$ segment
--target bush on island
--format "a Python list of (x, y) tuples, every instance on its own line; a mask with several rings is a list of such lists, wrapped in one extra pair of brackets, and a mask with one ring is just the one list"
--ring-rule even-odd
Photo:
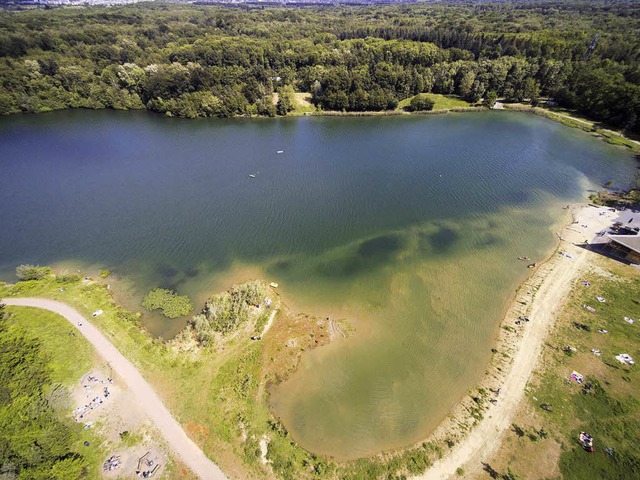
[(408, 111), (428, 111), (433, 110), (435, 103), (433, 99), (426, 95), (419, 94), (412, 98), (408, 107)]
[(180, 296), (174, 291), (160, 288), (156, 288), (145, 295), (141, 306), (150, 311), (160, 309), (165, 317), (171, 318), (175, 318), (186, 315), (191, 311), (193, 307), (188, 296), (184, 295)]

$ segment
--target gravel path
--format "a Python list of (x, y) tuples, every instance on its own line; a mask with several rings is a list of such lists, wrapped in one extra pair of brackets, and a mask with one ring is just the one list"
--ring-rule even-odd
[(0, 301), (8, 305), (42, 308), (58, 314), (67, 319), (94, 347), (98, 353), (126, 383), (129, 389), (175, 453), (198, 477), (204, 480), (222, 480), (227, 478), (217, 465), (206, 457), (200, 448), (192, 441), (162, 402), (152, 387), (144, 379), (136, 368), (132, 365), (96, 327), (89, 322), (77, 311), (68, 305), (55, 301), (37, 298), (7, 298)]

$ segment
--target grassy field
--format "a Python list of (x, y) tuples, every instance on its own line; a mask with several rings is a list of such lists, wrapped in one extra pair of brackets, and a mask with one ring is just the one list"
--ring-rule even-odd
[(82, 375), (86, 373), (99, 361), (93, 349), (81, 335), (68, 335), (74, 329), (65, 319), (54, 313), (37, 308), (19, 307), (8, 307), (8, 311), (12, 313), (10, 325), (12, 329), (24, 329), (32, 336), (37, 338), (41, 343), (41, 350), (49, 359), (49, 366), (51, 370), (51, 380), (55, 383), (59, 383), (70, 389), (76, 385)]
[[(286, 115), (291, 116), (301, 116), (315, 113), (317, 110), (315, 106), (311, 102), (311, 93), (307, 92), (291, 92), (292, 102), (292, 110)], [(278, 103), (279, 95), (278, 93), (273, 93), (273, 104), (275, 105)]]
[[(432, 94), (425, 95), (434, 100), (434, 111), (439, 111), (461, 109), (465, 109), (474, 106), (458, 97), (450, 95)], [(296, 116), (317, 113), (317, 109), (311, 102), (311, 93), (305, 92), (297, 92), (293, 94), (294, 98), (293, 104), (294, 108), (288, 115)], [(399, 102), (396, 112), (403, 111), (409, 104), (413, 97), (409, 97)], [(381, 115), (388, 114), (391, 112), (374, 112)], [(359, 112), (350, 112), (347, 114), (358, 115)], [(277, 94), (275, 94), (274, 101), (277, 102)]]
[[(96, 363), (97, 359), (91, 346), (80, 335), (72, 336), (68, 335), (71, 327), (67, 321), (56, 314), (39, 309), (20, 307), (8, 307), (7, 311), (10, 315), (8, 322), (9, 330), (15, 333), (25, 333), (28, 337), (37, 339), (40, 344), (40, 352), (46, 358), (50, 372), (50, 382), (49, 389), (57, 388), (57, 385), (62, 385), (66, 388), (57, 392), (56, 397), (68, 397), (62, 403), (71, 402), (68, 398), (69, 393), (78, 382), (81, 376), (89, 371)], [(81, 454), (86, 461), (88, 468), (86, 479), (100, 479), (102, 463), (108, 454), (102, 438), (98, 436), (94, 430), (82, 430), (78, 429), (77, 439), (72, 445), (73, 450)], [(89, 442), (89, 448), (84, 445), (85, 441)], [(66, 412), (60, 411), (62, 415), (66, 416)], [(60, 406), (56, 408), (66, 408)]]
[[(140, 327), (139, 316), (124, 310), (116, 305), (103, 283), (81, 281), (65, 283), (63, 292), (55, 278), (49, 277), (43, 280), (19, 282), (13, 285), (0, 285), (0, 296), (34, 296), (54, 299), (72, 305), (93, 322), (154, 386), (163, 400), (192, 437), (214, 461), (233, 477), (246, 478), (267, 478), (272, 476), (260, 460), (258, 441), (263, 434), (272, 433), (273, 440), (269, 450), (275, 468), (285, 473), (282, 478), (295, 478), (297, 470), (316, 463), (311, 455), (299, 448), (280, 427), (276, 428), (262, 396), (267, 395), (263, 385), (259, 392), (258, 380), (262, 363), (262, 342), (235, 341), (225, 345), (224, 351), (206, 350), (195, 359), (177, 354), (161, 340), (154, 340)], [(105, 313), (94, 320), (90, 314), (99, 308)], [(248, 437), (246, 442), (240, 441), (243, 433)], [(63, 331), (67, 334), (70, 327), (66, 326)]]
[[(79, 334), (72, 335), (68, 334), (74, 330), (67, 320), (56, 314), (42, 309), (11, 306), (6, 309), (10, 313), (9, 328), (16, 332), (25, 332), (30, 337), (39, 340), (41, 353), (47, 358), (52, 386), (63, 385), (66, 393), (73, 390), (83, 375), (102, 366), (102, 361), (91, 345)], [(95, 479), (102, 478), (102, 463), (112, 452), (113, 448), (121, 446), (105, 440), (100, 433), (91, 428), (90, 430), (81, 430), (81, 434), (75, 445), (75, 450), (83, 455), (90, 467), (86, 478)], [(130, 437), (121, 440), (122, 446), (130, 446), (143, 440), (140, 433), (131, 432)], [(163, 478), (174, 478), (176, 466), (171, 462), (165, 466)], [(6, 293), (0, 288), (0, 297)], [(89, 441), (89, 448), (84, 445), (85, 441)]]
[[(472, 107), (473, 105), (456, 96), (436, 94), (427, 94), (426, 96), (435, 101), (433, 111), (442, 110), (448, 110), (455, 109)], [(402, 110), (409, 105), (413, 97), (409, 97), (399, 102), (397, 109)]]
[[(614, 357), (625, 352), (640, 362), (640, 270), (605, 258), (598, 258), (598, 264), (581, 280), (589, 282), (590, 287), (578, 282), (560, 315), (555, 330), (549, 337), (544, 350), (542, 367), (534, 376), (527, 391), (527, 401), (507, 437), (501, 450), (486, 471), (501, 473), (510, 470), (524, 478), (546, 478), (583, 479), (587, 478), (610, 479), (640, 478), (640, 446), (638, 442), (640, 429), (640, 374), (635, 366), (623, 365)], [(578, 436), (582, 430), (594, 436), (595, 453), (586, 452), (579, 443)], [(569, 377), (574, 370), (585, 376), (581, 385)], [(597, 308), (595, 313), (588, 312), (584, 304)], [(633, 317), (634, 324), (627, 323), (623, 317)], [(607, 299), (604, 303), (597, 301), (597, 296)]]
[(311, 93), (305, 92), (297, 92), (293, 94), (294, 98), (294, 110), (289, 115), (303, 115), (312, 113), (316, 112), (316, 108), (311, 102)]

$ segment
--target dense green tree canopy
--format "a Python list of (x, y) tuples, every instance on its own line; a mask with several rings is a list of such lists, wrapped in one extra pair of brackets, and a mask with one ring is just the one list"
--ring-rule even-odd
[(72, 480), (86, 477), (87, 461), (73, 449), (73, 445), (80, 439), (80, 428), (67, 420), (62, 414), (54, 409), (46, 392), (51, 390), (48, 360), (42, 352), (38, 341), (27, 336), (18, 329), (10, 329), (8, 323), (3, 314), (4, 308), (0, 304), (0, 399), (0, 477), (5, 478), (17, 478), (51, 480)]
[[(509, 101), (538, 101), (539, 96), (551, 96), (560, 104), (629, 131), (640, 132), (640, 6), (633, 2), (445, 2), (389, 6), (270, 7), (167, 5), (143, 4), (123, 7), (12, 11), (0, 13), (0, 113), (37, 112), (63, 108), (88, 108), (147, 109), (182, 117), (286, 114), (290, 108), (288, 96), (277, 106), (272, 94), (284, 88), (311, 92), (314, 103), (323, 110), (365, 111), (396, 108), (398, 101), (419, 93), (457, 94), (472, 102), (480, 102), (490, 91)], [(600, 38), (589, 55), (589, 46), (597, 32)]]

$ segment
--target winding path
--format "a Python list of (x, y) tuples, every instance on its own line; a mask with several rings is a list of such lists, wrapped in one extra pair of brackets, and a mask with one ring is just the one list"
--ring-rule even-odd
[(201, 480), (223, 480), (227, 478), (217, 465), (207, 458), (200, 448), (192, 441), (162, 402), (154, 390), (138, 371), (95, 326), (90, 323), (75, 309), (61, 302), (37, 298), (7, 298), (0, 301), (8, 305), (40, 308), (54, 312), (66, 318), (94, 347), (98, 353), (126, 383), (129, 389), (144, 408), (148, 416), (158, 429), (179, 459), (187, 465)]

